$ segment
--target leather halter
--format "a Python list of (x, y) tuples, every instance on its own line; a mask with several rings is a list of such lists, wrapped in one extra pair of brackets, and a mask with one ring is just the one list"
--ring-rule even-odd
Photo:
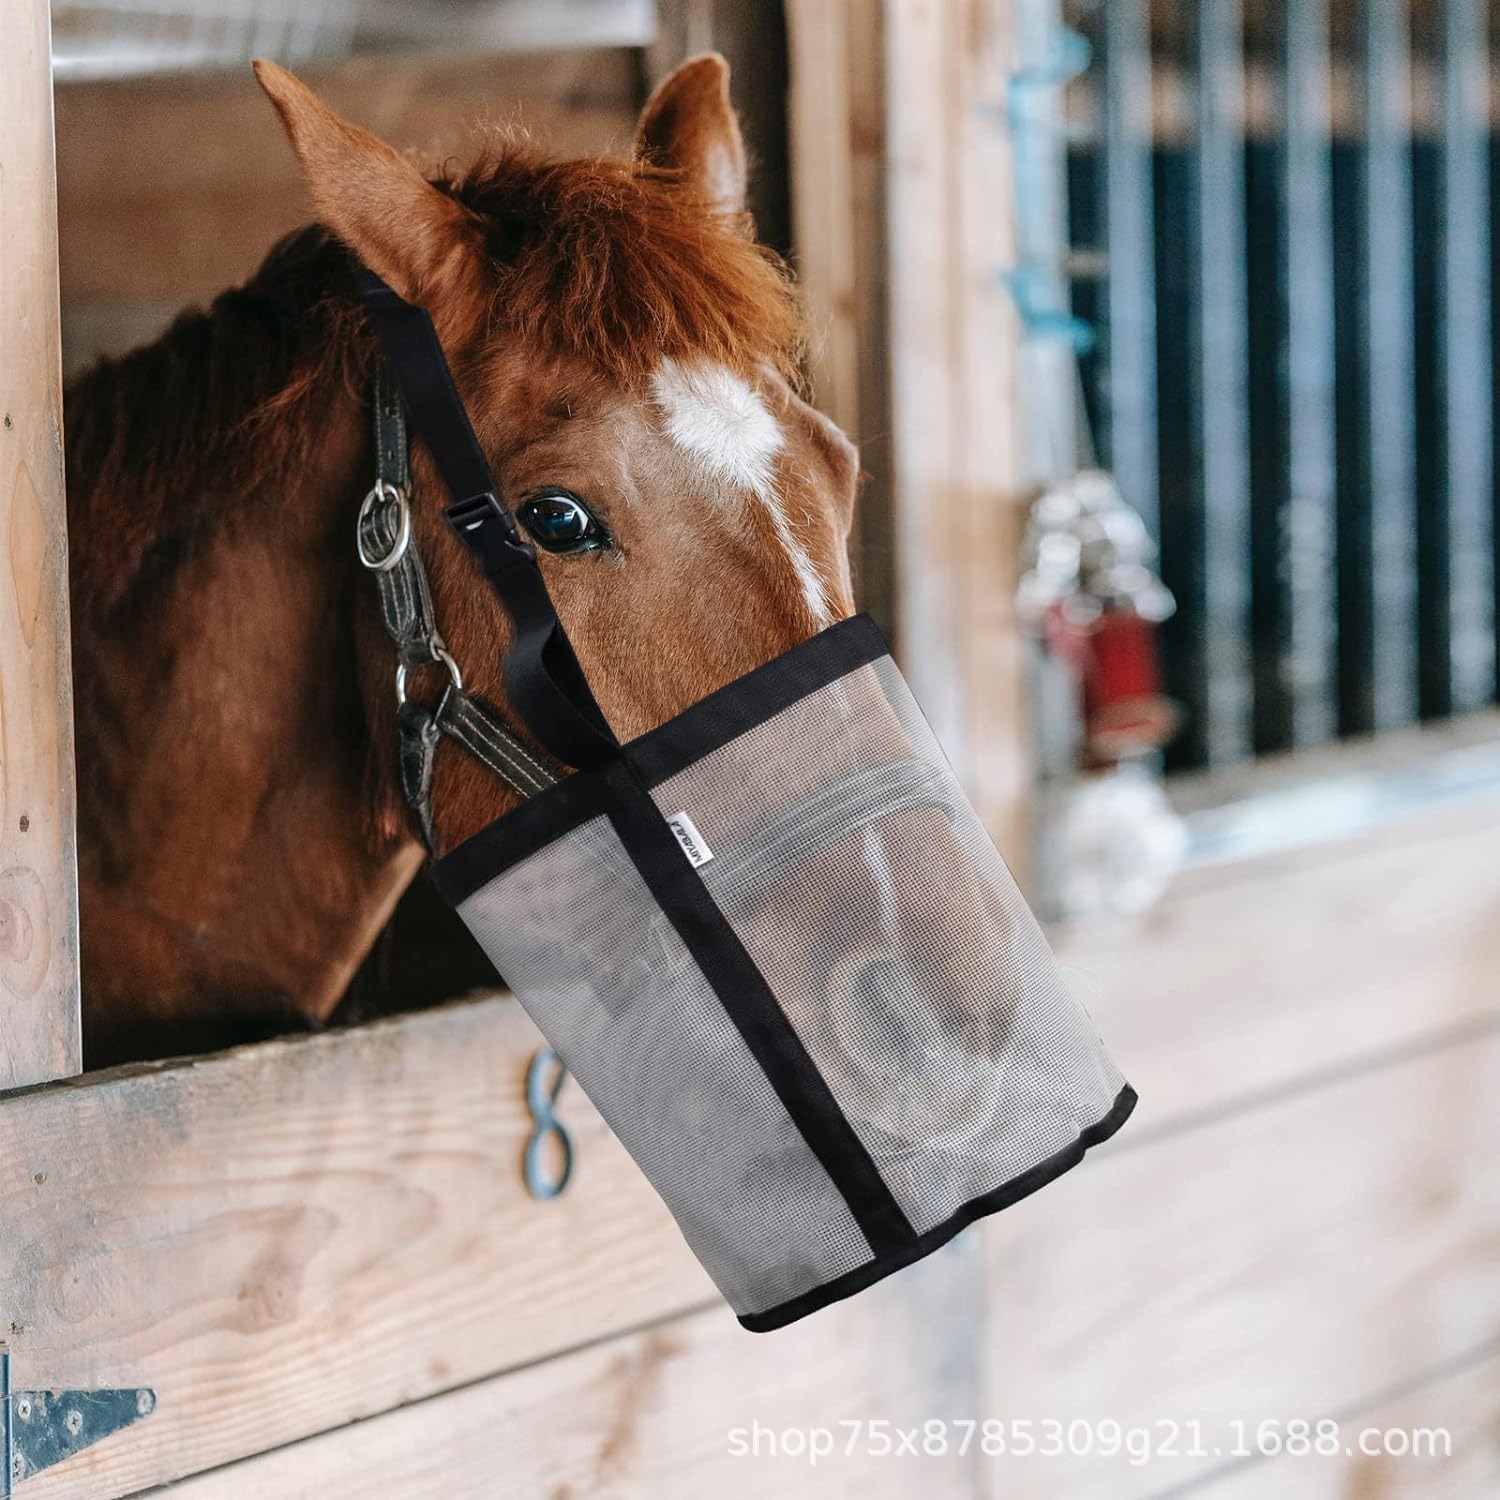
[[(377, 478), (360, 508), (356, 532), (358, 560), (377, 580), (382, 622), (396, 649), (396, 690), (400, 772), (403, 791), (429, 854), (436, 852), (431, 803), (432, 777), (437, 745), (445, 734), (490, 769), (525, 800), (559, 780), (559, 768), (549, 755), (524, 743), (489, 700), (465, 687), (462, 674), (438, 630), (426, 573), (411, 532), (409, 450), (405, 418), (390, 372), (383, 362), (378, 367), (373, 398)], [(445, 667), (449, 680), (434, 707), (407, 696), (409, 674), (437, 665)]]
[[(382, 616), (398, 650), (397, 687), (403, 785), (429, 851), (434, 843), (430, 798), (433, 756), (440, 736), (448, 734), (528, 798), (559, 780), (558, 767), (595, 768), (618, 762), (621, 746), (596, 702), (544, 583), (535, 550), (504, 505), (427, 311), (406, 301), (366, 268), (362, 279), (366, 310), (385, 356), (375, 396), (377, 480), (361, 508), (357, 539), (361, 560), (380, 581)], [(512, 709), (551, 758), (539, 756), (512, 730), (494, 706), (464, 688), (460, 671), (437, 631), (425, 574), (412, 543), (408, 491), (409, 479), (403, 404), (452, 497), (444, 513), (455, 536), (474, 554), (511, 620), (514, 636), (501, 666)], [(446, 667), (450, 683), (434, 709), (415, 703), (404, 694), (407, 672), (437, 663)]]

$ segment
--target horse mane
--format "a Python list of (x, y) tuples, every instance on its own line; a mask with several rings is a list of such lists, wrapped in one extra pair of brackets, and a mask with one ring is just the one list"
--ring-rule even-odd
[[(330, 402), (349, 393), (366, 400), (373, 347), (361, 314), (353, 258), (326, 230), (311, 225), (282, 239), (247, 283), (179, 316), (156, 342), (118, 359), (103, 361), (69, 385), (65, 421), (75, 576), (86, 579), (92, 603), (108, 608), (154, 560), (166, 567), (192, 535), (221, 525), (225, 506), (251, 505), (315, 455)], [(581, 358), (622, 385), (637, 386), (666, 358), (701, 357), (747, 372), (766, 364), (795, 379), (803, 327), (786, 266), (748, 234), (746, 222), (710, 210), (671, 172), (623, 159), (550, 160), (516, 137), (493, 146), (469, 170), (432, 177), (434, 185), (471, 209), (497, 275), (486, 332)]]

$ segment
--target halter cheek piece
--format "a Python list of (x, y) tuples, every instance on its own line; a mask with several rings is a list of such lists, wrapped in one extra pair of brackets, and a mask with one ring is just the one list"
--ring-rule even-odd
[[(544, 591), (534, 552), (496, 495), (495, 484), (452, 381), (432, 324), (424, 311), (403, 301), (371, 273), (366, 272), (366, 306), (389, 360), (378, 367), (373, 398), (377, 478), (357, 513), (356, 546), (359, 560), (377, 581), (382, 622), (396, 649), (396, 691), (402, 789), (429, 854), (436, 851), (430, 792), (437, 744), (446, 735), (528, 800), (560, 779), (561, 767), (595, 765), (618, 747), (600, 714)], [(516, 625), (516, 644), (506, 658), (506, 689), (546, 747), (535, 749), (514, 731), (494, 703), (468, 688), (437, 627), (427, 576), (412, 535), (408, 436), (402, 395), (456, 499), (445, 512), (457, 536), (479, 559)], [(435, 707), (408, 696), (410, 675), (440, 664), (448, 679)], [(400, 371), (400, 394), (391, 367)]]

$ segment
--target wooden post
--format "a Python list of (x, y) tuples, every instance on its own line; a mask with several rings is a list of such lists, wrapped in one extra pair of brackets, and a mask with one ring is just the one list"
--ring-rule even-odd
[(850, 544), (856, 599), (889, 633), (895, 629), (890, 472), (891, 456), (885, 183), (885, 101), (882, 5), (879, 0), (788, 0), (789, 96), (794, 260), (812, 332), (808, 361), (814, 401), (858, 444), (864, 474)]
[(57, 245), (49, 13), (46, 0), (20, 0), (8, 6), (0, 62), (0, 417), (0, 709), (0, 1090), (70, 1075), (81, 1067), (68, 601), (62, 449)]
[(1014, 70), (1012, 6), (1004, 0), (970, 0), (935, 6), (916, 0), (887, 0), (885, 14), (888, 258), (894, 563), (898, 644), (905, 669), (988, 825), (1013, 863), (1021, 857), (1023, 811), (1031, 783), (1021, 641), (1014, 606), (1019, 537), (1026, 509), (1027, 457), (1018, 412), (1019, 319), (1004, 279), (1014, 261), (1011, 155), (1005, 121), (1008, 79)]
[(792, 0), (788, 7), (796, 260), (814, 324), (813, 377), (816, 401), (857, 439), (868, 476), (853, 548), (859, 601), (890, 629), (905, 672), (992, 831), (1013, 863), (1022, 856), (1022, 808), (1031, 780), (1024, 699), (1023, 650), (1012, 606), (1028, 464), (1017, 417), (1018, 318), (1003, 279), (1012, 262), (1010, 157), (1004, 119), (1012, 52), (1010, 6), (1005, 0), (957, 0), (937, 6), (918, 0)]

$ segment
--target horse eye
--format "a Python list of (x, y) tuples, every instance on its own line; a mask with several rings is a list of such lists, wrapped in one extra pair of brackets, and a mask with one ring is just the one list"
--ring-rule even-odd
[(549, 552), (567, 554), (610, 547), (611, 539), (602, 522), (577, 497), (557, 490), (538, 495), (524, 503), (517, 512), (518, 519), (537, 544)]

